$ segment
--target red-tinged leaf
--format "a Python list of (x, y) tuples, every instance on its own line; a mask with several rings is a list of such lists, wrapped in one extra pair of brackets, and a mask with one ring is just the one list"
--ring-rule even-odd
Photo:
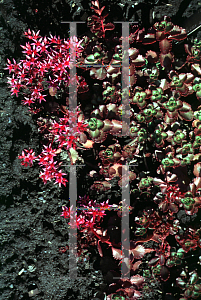
[(167, 267), (163, 266), (161, 268), (161, 273), (160, 271), (161, 278), (163, 281), (167, 281), (169, 279), (170, 275), (170, 273)]
[(103, 9), (104, 11), (105, 6), (104, 6), (100, 9), (99, 10), (100, 14), (102, 14)]
[(175, 164), (174, 168), (175, 167), (176, 167), (180, 165), (181, 161), (179, 159), (174, 157), (173, 160)]
[(183, 28), (178, 26), (179, 25), (174, 25), (170, 32), (171, 36), (179, 35), (181, 32)]
[(167, 90), (169, 88), (169, 84), (167, 80), (165, 79), (161, 79), (161, 82), (159, 87), (162, 88), (163, 91)]
[(185, 112), (179, 111), (180, 116), (186, 121), (192, 121), (194, 117), (194, 113), (192, 110), (190, 111)]
[(160, 187), (162, 193), (165, 193), (167, 189), (167, 185), (165, 184), (161, 184)]
[(201, 68), (199, 64), (192, 64), (191, 66), (191, 70), (194, 71), (194, 70), (199, 74), (197, 75), (201, 75)]
[(80, 142), (83, 146), (84, 148), (88, 149), (93, 148), (94, 142), (92, 140), (88, 140), (84, 143)]
[(158, 55), (155, 51), (149, 50), (148, 52), (147, 50), (146, 57), (149, 63), (156, 63), (158, 60)]
[(195, 165), (194, 166), (193, 174), (197, 177), (201, 177), (201, 163), (200, 162)]
[(167, 172), (167, 182), (174, 182), (178, 180), (178, 178), (176, 174), (173, 174), (169, 172)]
[(186, 52), (190, 57), (191, 55), (191, 45), (188, 44), (184, 44), (184, 48)]
[(106, 23), (108, 24), (104, 25), (104, 29), (107, 30), (114, 30), (115, 29), (115, 25), (111, 23)]
[(103, 254), (102, 249), (100, 245), (100, 240), (98, 240), (97, 247), (98, 251), (100, 256), (103, 257)]
[(186, 97), (190, 91), (190, 89), (188, 89), (187, 85), (184, 84), (181, 88), (177, 88), (180, 93), (184, 96)]
[[(101, 9), (97, 9), (93, 8), (96, 13), (100, 16), (101, 16), (102, 12), (105, 7), (104, 5)], [(91, 6), (91, 8), (92, 8), (92, 7)]]
[(123, 259), (122, 258), (122, 253), (121, 249), (117, 249), (112, 247), (112, 254), (114, 258), (114, 259), (119, 260)]
[(140, 245), (139, 245), (134, 249), (130, 251), (133, 253), (135, 259), (140, 259), (145, 255), (143, 254), (149, 253), (155, 250), (151, 249), (145, 249), (144, 246)]
[(163, 212), (164, 213), (168, 211), (168, 203), (167, 202), (163, 202), (158, 205), (159, 209), (161, 209)]
[(101, 130), (97, 129), (94, 131), (89, 130), (89, 133), (90, 135), (93, 139), (99, 137), (100, 135), (100, 131)]
[(104, 80), (106, 78), (107, 74), (107, 72), (105, 68), (104, 67), (100, 67), (102, 68), (97, 69), (95, 73), (95, 78), (99, 80)]
[(198, 127), (200, 128), (195, 128), (194, 130), (194, 134), (197, 135), (201, 135), (201, 126)]
[(155, 35), (156, 35), (156, 40), (158, 41), (162, 41), (160, 40), (166, 39), (166, 34), (165, 33), (161, 31), (157, 31)]
[(90, 70), (90, 74), (91, 78), (93, 78), (94, 80), (95, 76), (96, 68), (91, 68)]
[(156, 42), (156, 39), (155, 34), (154, 34), (148, 33), (150, 34), (146, 34), (143, 39), (142, 42), (142, 44), (147, 45), (147, 44), (151, 44)]
[(120, 72), (120, 68), (118, 67), (114, 67), (110, 65), (105, 69), (107, 69), (107, 73), (110, 75), (119, 73)]
[(194, 75), (191, 73), (187, 73), (187, 75), (186, 73), (187, 77), (185, 81), (186, 85), (187, 84), (191, 83), (194, 79)]
[(101, 130), (100, 133), (99, 137), (93, 139), (94, 142), (97, 143), (102, 143), (106, 140), (107, 136), (107, 134)]
[(116, 134), (120, 133), (121, 135), (122, 129), (122, 122), (118, 120), (113, 119), (112, 122), (113, 127), (110, 131), (111, 134)]
[(145, 280), (143, 276), (137, 275), (135, 275), (131, 277), (130, 280), (131, 283), (134, 284), (139, 287), (140, 286), (144, 283)]
[(173, 213), (177, 213), (178, 211), (178, 206), (176, 204), (172, 203), (170, 203), (169, 206), (169, 211), (170, 209)]
[(160, 62), (162, 66), (166, 68), (170, 68), (174, 57), (172, 53), (169, 52), (168, 54), (162, 54), (161, 52), (160, 57)]
[(159, 257), (154, 257), (156, 258), (151, 259), (148, 264), (151, 266), (153, 266), (153, 267), (157, 265), (159, 260)]
[(176, 282), (177, 286), (183, 289), (185, 287), (186, 283), (184, 280), (179, 277), (180, 278), (176, 278)]
[(96, 59), (95, 59), (93, 54), (89, 55), (85, 58), (85, 63), (92, 63), (92, 64), (96, 62), (98, 60)]
[(170, 41), (166, 39), (165, 39), (161, 41), (160, 40), (159, 45), (160, 49), (162, 53), (163, 54), (167, 54), (171, 51), (172, 45)]
[(192, 123), (193, 128), (194, 127), (198, 127), (201, 123), (199, 120), (194, 120)]
[(168, 110), (167, 109), (167, 113), (169, 117), (169, 118), (176, 119), (177, 119), (178, 115), (178, 111), (175, 111), (171, 112)]
[(181, 28), (180, 29), (180, 33), (176, 35), (173, 35), (171, 30), (171, 34), (172, 35), (168, 36), (168, 39), (176, 40), (179, 41), (187, 38), (187, 35), (185, 29)]
[(102, 122), (104, 122), (104, 126), (102, 130), (105, 132), (110, 131), (111, 130), (113, 126), (110, 120), (106, 119)]
[(175, 120), (174, 118), (170, 118), (166, 112), (166, 114), (164, 120), (165, 123), (168, 124), (173, 124)]
[(138, 261), (134, 263), (132, 267), (132, 270), (135, 271), (138, 269), (142, 262), (143, 261)]
[(145, 29), (143, 28), (142, 30), (138, 30), (137, 36), (136, 39), (137, 42), (142, 42), (142, 41), (144, 37), (144, 35)]
[(133, 60), (136, 59), (139, 53), (139, 50), (135, 48), (129, 48), (128, 53), (129, 53), (129, 57)]
[(133, 296), (134, 292), (134, 289), (132, 288), (125, 288), (124, 290), (127, 294), (129, 298)]
[[(164, 181), (158, 178), (153, 178), (153, 183), (156, 185), (162, 185), (163, 184), (164, 186), (165, 182)], [(166, 186), (167, 186), (167, 185), (166, 184)]]
[[(99, 8), (99, 1), (97, 0), (93, 1), (92, 0), (92, 5), (93, 5), (98, 8)], [(93, 8), (93, 7), (92, 6), (92, 8)]]
[(201, 177), (197, 177), (195, 178), (194, 179), (194, 184), (196, 185), (197, 189), (201, 188)]
[(183, 105), (181, 109), (180, 107), (180, 112), (187, 112), (191, 110), (192, 110), (191, 105), (186, 102), (183, 101)]
[(97, 190), (101, 192), (111, 189), (111, 184), (106, 181), (95, 181), (94, 183), (90, 188), (94, 190)]
[(98, 229), (93, 228), (95, 229), (93, 229), (95, 233), (96, 232), (98, 235), (102, 236), (102, 230)]
[(197, 154), (195, 154), (193, 160), (193, 161), (200, 160), (201, 158), (201, 153)]
[(138, 57), (136, 59), (132, 60), (132, 65), (133, 63), (136, 67), (140, 67), (144, 65), (145, 64), (145, 60), (143, 56), (142, 55), (138, 55)]
[[(160, 150), (155, 150), (155, 153), (154, 154), (157, 161), (158, 159), (158, 161), (163, 159), (164, 157), (164, 155), (162, 151)], [(153, 178), (156, 179), (158, 178)]]
[(132, 299), (131, 297), (131, 300), (135, 300), (141, 297), (142, 296), (140, 292), (136, 290), (134, 290), (134, 294)]

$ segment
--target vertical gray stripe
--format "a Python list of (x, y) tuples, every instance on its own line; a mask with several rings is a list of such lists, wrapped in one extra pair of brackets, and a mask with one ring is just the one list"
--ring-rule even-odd
[[(130, 239), (129, 216), (129, 212), (123, 213), (130, 205), (130, 199), (129, 176), (129, 167), (126, 161), (126, 165), (124, 165), (122, 172), (122, 224), (121, 222), (122, 228), (121, 236), (122, 248), (122, 254), (126, 256), (124, 250), (129, 251), (130, 247)], [(124, 74), (127, 78), (129, 63), (129, 58), (128, 54), (129, 46), (129, 22), (122, 22), (122, 55), (125, 54), (125, 58), (122, 61), (122, 73), (121, 77), (122, 85), (122, 92), (126, 89), (130, 90), (130, 81), (128, 86), (124, 80)], [(127, 113), (124, 115), (122, 114), (122, 136), (127, 136), (127, 128), (130, 128), (130, 116), (128, 117)], [(129, 93), (125, 92), (122, 95), (122, 102), (123, 106), (126, 111), (130, 112)], [(122, 263), (121, 268), (121, 279), (130, 278), (130, 270), (128, 274), (128, 269), (124, 263)], [(123, 122), (128, 126), (123, 127)], [(126, 261), (130, 257), (125, 257)], [(123, 181), (124, 183), (125, 186), (123, 186)]]
[[(124, 254), (124, 249), (126, 249), (126, 254), (130, 249), (130, 237), (129, 218), (129, 210), (127, 211), (130, 205), (130, 196), (129, 177), (129, 166), (127, 162), (122, 171), (122, 224), (121, 222), (122, 227), (121, 230), (122, 230), (121, 234), (122, 250), (122, 254)], [(123, 264), (122, 263), (121, 272), (121, 278), (130, 278), (130, 272), (126, 275), (128, 271), (127, 267)], [(125, 259), (129, 259), (129, 254), (127, 258)], [(123, 183), (124, 181), (124, 185), (123, 187)], [(125, 210), (125, 215), (124, 213)]]
[[(77, 233), (76, 220), (77, 212), (74, 213), (76, 214), (71, 214), (70, 217), (70, 223), (74, 224), (75, 225), (70, 227), (69, 240), (69, 274), (70, 278), (75, 279), (77, 278)], [(77, 104), (77, 93), (76, 86), (77, 84), (75, 79), (74, 81), (76, 74), (76, 64), (75, 66), (76, 59), (76, 55), (74, 63), (69, 70), (70, 75), (69, 90), (69, 110), (72, 111), (76, 112)], [(74, 205), (73, 206), (73, 211), (76, 211), (77, 189), (77, 181), (76, 166), (72, 165), (70, 167), (70, 177), (69, 190), (70, 206)], [(77, 26), (76, 22), (70, 22), (70, 38), (74, 36), (77, 36), (76, 27)], [(71, 49), (69, 49), (70, 55), (70, 61), (73, 61), (73, 53), (71, 53)], [(75, 126), (75, 122), (74, 124), (68, 124), (71, 126)]]
[[(130, 88), (130, 84), (128, 85), (124, 82), (123, 75), (123, 74), (127, 76), (129, 75), (126, 75), (128, 71), (129, 61), (128, 51), (129, 49), (129, 39), (128, 41), (129, 33), (129, 22), (122, 22), (122, 38), (123, 36), (122, 43), (122, 56), (124, 52), (125, 54), (126, 52), (126, 59), (122, 59), (122, 72), (121, 76), (122, 88), (122, 92), (123, 92), (124, 89), (128, 89)], [(122, 93), (122, 98), (122, 103), (126, 110), (126, 111), (130, 112), (129, 94), (125, 93)], [(128, 128), (130, 127), (130, 115), (128, 118), (128, 114), (124, 114), (126, 115), (122, 115), (122, 124), (125, 122)], [(127, 136), (127, 131), (125, 126), (123, 129), (123, 125), (122, 128), (122, 136)]]
[[(76, 220), (77, 212), (76, 212), (70, 215), (70, 223), (71, 223), (69, 235), (69, 276), (72, 280), (77, 278), (77, 259), (76, 261), (77, 255), (77, 233)], [(70, 167), (70, 177), (69, 190), (70, 206), (74, 205), (73, 206), (73, 211), (76, 211), (77, 190), (77, 181), (76, 170), (76, 166), (72, 165)]]

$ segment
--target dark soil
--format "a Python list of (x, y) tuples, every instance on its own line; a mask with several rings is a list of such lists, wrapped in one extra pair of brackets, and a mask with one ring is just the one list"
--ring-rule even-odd
[[(23, 34), (29, 28), (35, 31), (40, 30), (41, 36), (52, 34), (64, 38), (68, 38), (68, 26), (60, 21), (86, 21), (87, 17), (91, 14), (90, 1), (74, 0), (0, 0), (1, 13), (0, 38), (0, 139), (1, 146), (0, 151), (0, 197), (1, 201), (0, 212), (0, 239), (1, 243), (0, 264), (0, 300), (23, 300), (31, 298), (39, 300), (81, 299), (85, 300), (98, 299), (103, 299), (108, 283), (108, 273), (103, 272), (103, 266), (109, 262), (100, 263), (100, 258), (96, 250), (91, 250), (90, 260), (86, 260), (80, 263), (78, 269), (78, 279), (74, 281), (68, 277), (68, 251), (61, 253), (58, 249), (66, 246), (68, 241), (68, 225), (65, 219), (60, 217), (62, 205), (69, 205), (68, 186), (60, 188), (51, 182), (45, 185), (39, 177), (40, 167), (36, 164), (31, 168), (22, 167), (17, 156), (25, 149), (31, 148), (37, 152), (41, 143), (41, 138), (38, 132), (36, 122), (26, 107), (22, 106), (20, 99), (10, 95), (7, 83), (8, 72), (4, 70), (7, 59), (15, 58), (18, 62), (22, 57), (20, 45), (25, 44), (26, 40)], [(110, 14), (111, 20), (130, 21), (139, 20), (148, 27), (151, 18), (147, 17), (152, 6), (156, 19), (163, 15), (169, 15), (175, 23), (181, 26), (187, 25), (189, 29), (194, 27), (199, 23), (200, 17), (190, 18), (193, 14), (198, 13), (201, 6), (200, 1), (176, 0), (164, 1), (156, 0), (153, 6), (151, 1), (138, 1), (122, 0), (120, 1), (100, 1), (106, 8)], [(86, 174), (90, 171), (86, 166), (78, 171), (78, 195), (86, 195), (88, 187)], [(154, 294), (145, 299), (161, 299), (170, 286), (164, 285), (162, 292), (160, 287), (155, 286)], [(132, 6), (137, 2), (139, 6)]]

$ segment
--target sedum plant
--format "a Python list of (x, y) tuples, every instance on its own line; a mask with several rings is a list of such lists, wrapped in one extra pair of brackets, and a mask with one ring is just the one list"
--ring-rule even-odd
[[(18, 63), (9, 59), (6, 68), (9, 72), (8, 82), (11, 89), (11, 94), (20, 97), (23, 105), (27, 105), (31, 113), (36, 115), (40, 133), (44, 135), (42, 152), (36, 155), (33, 149), (24, 149), (19, 157), (22, 165), (31, 167), (36, 160), (43, 169), (39, 176), (45, 183), (54, 179), (57, 184), (66, 186), (68, 181), (61, 167), (68, 160), (72, 165), (83, 160), (82, 151), (93, 151), (95, 164), (89, 173), (91, 183), (85, 196), (80, 196), (77, 216), (73, 207), (62, 206), (62, 217), (67, 218), (74, 216), (74, 222), (68, 225), (77, 228), (80, 236), (78, 253), (81, 257), (89, 246), (97, 248), (97, 255), (104, 261), (109, 254), (112, 262), (109, 273), (120, 277), (120, 266), (124, 265), (131, 278), (127, 280), (108, 281), (108, 288), (104, 299), (138, 299), (149, 292), (149, 283), (156, 283), (170, 282), (173, 273), (185, 268), (189, 257), (201, 248), (201, 232), (195, 223), (185, 225), (181, 216), (196, 218), (201, 206), (201, 115), (200, 110), (201, 88), (201, 42), (196, 39), (189, 44), (185, 29), (173, 24), (167, 15), (159, 20), (146, 32), (142, 25), (134, 25), (130, 27), (129, 49), (124, 50), (121, 43), (124, 38), (115, 29), (115, 25), (105, 20), (108, 16), (97, 0), (91, 3), (95, 14), (88, 18), (87, 23), (92, 35), (78, 38), (74, 36), (66, 40), (55, 36), (43, 37), (28, 28), (24, 35), (30, 40), (22, 47), (25, 58)], [(198, 273), (194, 270), (187, 276), (182, 273), (176, 278), (177, 292), (177, 299), (199, 299), (201, 292)], [(129, 242), (130, 249), (122, 249), (121, 232), (121, 218), (128, 214), (132, 225), (132, 238)], [(69, 110), (69, 87), (72, 79), (75, 84), (78, 97), (76, 111)], [(115, 188), (117, 196), (126, 187), (131, 186), (130, 193), (131, 206), (125, 206), (112, 193)], [(176, 46), (175, 42), (184, 41), (183, 52), (186, 56), (185, 63), (173, 52)], [(80, 72), (70, 79), (70, 71), (75, 65)], [(130, 61), (122, 76), (122, 64), (125, 60)], [(162, 292), (164, 297), (173, 296), (173, 292)], [(122, 117), (126, 117), (128, 123), (122, 121)], [(122, 88), (122, 79), (127, 88)], [(122, 137), (122, 129), (126, 135)], [(123, 100), (128, 98), (128, 104)]]

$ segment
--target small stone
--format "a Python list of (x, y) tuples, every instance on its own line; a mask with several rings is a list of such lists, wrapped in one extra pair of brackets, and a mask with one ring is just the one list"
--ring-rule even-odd
[(30, 298), (31, 297), (32, 297), (38, 294), (39, 292), (38, 288), (35, 289), (28, 292)]
[(25, 270), (24, 268), (18, 273), (19, 277)]
[(29, 273), (30, 272), (34, 272), (36, 269), (35, 265), (29, 265), (28, 268)]

